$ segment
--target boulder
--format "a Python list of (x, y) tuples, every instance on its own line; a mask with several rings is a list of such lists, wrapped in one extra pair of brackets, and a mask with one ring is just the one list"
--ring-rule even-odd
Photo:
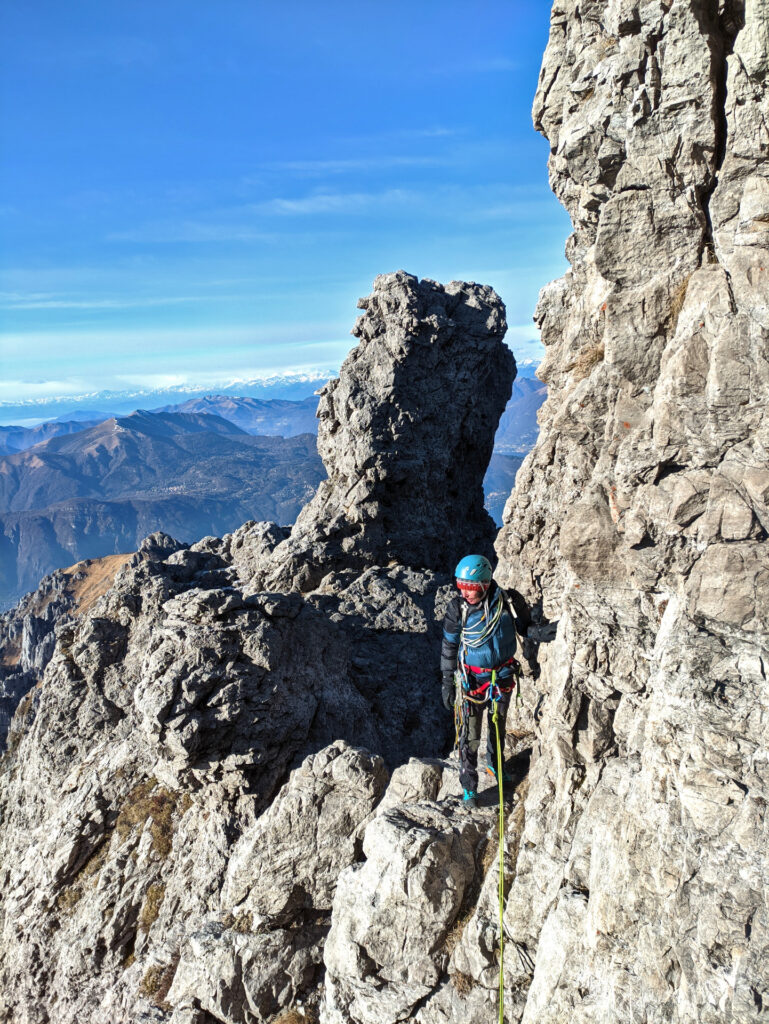
[(393, 1024), (408, 1017), (412, 1009), (437, 987), (447, 962), (446, 939), (475, 873), (475, 852), (484, 830), (475, 815), (459, 811), (459, 800), (442, 804), (400, 804), (379, 815), (367, 826), (363, 842), (364, 863), (351, 866), (339, 878), (332, 914), (332, 927), (325, 944), (326, 987), (322, 1020), (328, 1024)]

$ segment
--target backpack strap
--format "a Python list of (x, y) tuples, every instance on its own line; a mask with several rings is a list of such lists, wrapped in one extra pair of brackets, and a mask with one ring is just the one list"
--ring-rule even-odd
[(517, 668), (515, 673), (516, 683), (515, 693), (516, 697), (516, 707), (522, 706), (523, 702), (521, 694), (521, 665), (523, 658), (523, 644), (517, 628), (515, 611), (512, 600), (506, 590), (500, 587), (499, 589), (505, 606), (511, 618), (516, 638), (515, 656)]
[(510, 616), (515, 630), (516, 640), (516, 650), (522, 654), (522, 645), (520, 636), (516, 625), (517, 617), (515, 609), (512, 600), (506, 590), (500, 587), (499, 590), (506, 608)]

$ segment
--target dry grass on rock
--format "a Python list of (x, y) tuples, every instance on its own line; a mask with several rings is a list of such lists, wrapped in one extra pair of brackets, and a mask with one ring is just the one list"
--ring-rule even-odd
[(159, 786), (156, 779), (151, 778), (139, 784), (130, 792), (119, 813), (115, 826), (115, 830), (123, 841), (128, 836), (135, 826), (142, 825), (149, 820), (153, 848), (162, 860), (166, 859), (171, 851), (173, 839), (173, 818), (178, 795)]
[(603, 342), (599, 342), (588, 346), (581, 350), (574, 361), (569, 368), (573, 373), (576, 380), (581, 380), (589, 376), (595, 366), (604, 360), (605, 351)]
[(90, 611), (96, 602), (112, 585), (116, 574), (131, 560), (132, 554), (117, 554), (78, 563), (67, 571), (72, 579), (72, 590), (75, 601), (74, 615), (83, 615)]
[(451, 983), (459, 995), (465, 997), (470, 993), (474, 986), (475, 982), (471, 975), (456, 971), (450, 977)]
[(688, 287), (692, 275), (690, 273), (681, 281), (673, 293), (671, 300), (670, 321), (671, 331), (675, 331), (679, 317), (684, 305)]
[(71, 911), (80, 900), (83, 894), (81, 886), (77, 883), (62, 890), (59, 894), (56, 900), (56, 905), (57, 909), (65, 913)]
[(455, 920), (444, 941), (443, 950), (448, 956), (452, 955), (462, 936), (464, 929), (472, 917), (475, 910), (475, 904), (465, 912), (460, 914)]
[(165, 896), (166, 888), (164, 884), (159, 882), (155, 882), (150, 885), (147, 891), (141, 910), (139, 917), (139, 928), (148, 932), (157, 919)]
[(180, 957), (177, 953), (168, 965), (157, 964), (150, 967), (145, 973), (139, 986), (139, 993), (165, 1011), (170, 1011), (171, 1007), (166, 998), (171, 987), (178, 965)]
[(243, 934), (248, 933), (252, 930), (253, 920), (253, 915), (249, 912), (242, 912), (234, 921), (232, 927), (233, 931)]
[(298, 1009), (287, 1009), (278, 1016), (273, 1019), (272, 1024), (317, 1024), (318, 1018), (314, 1011), (308, 1009), (306, 1012)]

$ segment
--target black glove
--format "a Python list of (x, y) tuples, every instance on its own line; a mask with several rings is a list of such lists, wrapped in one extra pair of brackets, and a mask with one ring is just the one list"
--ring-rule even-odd
[(539, 643), (550, 643), (555, 639), (557, 631), (558, 621), (535, 625), (531, 625), (528, 629), (526, 636), (531, 639)]
[(453, 675), (444, 675), (442, 681), (442, 700), (445, 708), (449, 711), (453, 711), (455, 700), (455, 685)]

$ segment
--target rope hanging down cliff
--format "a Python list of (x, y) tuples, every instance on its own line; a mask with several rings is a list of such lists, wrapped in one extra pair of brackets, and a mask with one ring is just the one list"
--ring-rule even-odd
[(488, 720), (487, 771), (496, 778), (498, 789), (498, 834), (499, 972), (498, 1011), (500, 1024), (504, 1024), (504, 862), (505, 848), (504, 783), (510, 780), (503, 767), (503, 746), (506, 716), (513, 688), (520, 702), (520, 649), (518, 637), (530, 623), (529, 612), (519, 595), (510, 596), (493, 582), (491, 565), (484, 557), (473, 555), (461, 560), (454, 575), (460, 595), (452, 600), (444, 620), (444, 637), (441, 661), (444, 705), (454, 712), (455, 742), (460, 754), (460, 776), (465, 806), (471, 810), (477, 803), (477, 758), (484, 706)]

